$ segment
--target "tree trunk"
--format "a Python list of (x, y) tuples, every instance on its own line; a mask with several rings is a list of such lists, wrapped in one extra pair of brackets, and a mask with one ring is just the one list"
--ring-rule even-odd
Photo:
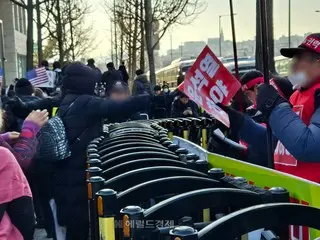
[(33, 67), (33, 2), (32, 0), (28, 0), (27, 3), (27, 17), (28, 21), (27, 30), (27, 68), (28, 71), (33, 69), (34, 65)]
[(72, 61), (75, 61), (75, 57), (74, 40), (73, 30), (72, 19), (72, 10), (71, 1), (69, 0), (68, 2), (68, 6), (69, 10), (68, 8), (69, 22), (70, 33), (71, 47), (71, 53)]
[(117, 40), (118, 42), (117, 31), (117, 23), (116, 8), (116, 4), (115, 0), (114, 0), (113, 4), (114, 10), (114, 35), (115, 43), (114, 41), (115, 49), (115, 63), (114, 63), (117, 68), (119, 60), (118, 51), (118, 47)]
[(56, 0), (56, 4), (57, 18), (57, 39), (58, 43), (59, 59), (60, 64), (63, 65), (65, 55), (64, 51), (63, 38), (63, 32), (61, 19), (61, 15), (60, 0)]
[(268, 38), (269, 56), (269, 70), (272, 75), (276, 74), (275, 64), (274, 57), (274, 33), (273, 14), (273, 0), (269, 0), (266, 2), (267, 20), (267, 34)]
[(144, 26), (145, 22), (144, 15), (144, 7), (143, 0), (140, 0), (140, 25), (141, 37), (140, 35), (141, 40), (140, 57), (140, 69), (145, 70), (145, 30)]
[(120, 61), (123, 61), (124, 49), (124, 35), (121, 31), (120, 38)]
[(145, 21), (146, 41), (146, 45), (148, 58), (150, 75), (150, 81), (152, 88), (156, 85), (155, 65), (154, 54), (154, 50), (152, 34), (153, 33), (152, 20), (152, 7), (151, 0), (145, 0)]
[(139, 19), (138, 21), (139, 13), (139, 0), (135, 0), (135, 6), (134, 4), (135, 9), (134, 26), (133, 32), (132, 45), (132, 67), (133, 71), (137, 70), (137, 49), (138, 35), (138, 31)]
[(40, 63), (43, 59), (43, 54), (42, 37), (42, 26), (41, 17), (40, 4), (39, 0), (36, 0), (36, 6), (37, 24), (37, 41), (38, 59), (38, 63)]
[(256, 69), (262, 72), (263, 72), (263, 64), (262, 47), (262, 41), (261, 30), (260, 11), (261, 6), (260, 5), (260, 0), (256, 0), (256, 49), (255, 53), (256, 65)]

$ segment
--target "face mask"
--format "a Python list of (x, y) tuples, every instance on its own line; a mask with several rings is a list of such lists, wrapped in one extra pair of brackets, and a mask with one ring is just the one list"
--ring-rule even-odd
[(165, 94), (166, 93), (170, 90), (166, 88), (164, 90)]
[(302, 87), (307, 83), (307, 78), (305, 72), (298, 72), (294, 73), (288, 77), (288, 78), (293, 85), (295, 87), (293, 88)]

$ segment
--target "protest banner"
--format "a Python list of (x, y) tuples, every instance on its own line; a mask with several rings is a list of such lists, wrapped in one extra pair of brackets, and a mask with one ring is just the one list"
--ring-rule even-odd
[(207, 45), (200, 54), (195, 62), (186, 75), (183, 83), (178, 87), (180, 91), (182, 91), (192, 100), (201, 107), (208, 113), (228, 127), (230, 127), (230, 124), (228, 114), (215, 104), (220, 103), (226, 106), (241, 87), (241, 86), (237, 79), (229, 72), (211, 50)]

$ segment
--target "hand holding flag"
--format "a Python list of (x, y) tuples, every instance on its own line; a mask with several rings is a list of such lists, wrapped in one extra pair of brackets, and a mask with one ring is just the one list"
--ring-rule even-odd
[(201, 107), (208, 113), (228, 127), (230, 126), (229, 118), (227, 113), (216, 104), (220, 103), (224, 105), (229, 103), (232, 98), (241, 87), (240, 83), (233, 76), (224, 66), (207, 45), (200, 54), (194, 64), (186, 74), (184, 82), (178, 87), (180, 91), (182, 91)]
[(31, 70), (26, 73), (26, 78), (31, 82), (33, 86), (40, 87), (45, 84), (49, 82), (49, 80), (45, 67), (39, 67), (41, 68), (36, 68)]

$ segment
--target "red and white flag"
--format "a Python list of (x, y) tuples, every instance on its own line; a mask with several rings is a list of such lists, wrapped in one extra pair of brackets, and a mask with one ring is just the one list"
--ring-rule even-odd
[(186, 75), (183, 83), (178, 87), (180, 91), (184, 92), (188, 97), (204, 109), (208, 113), (228, 127), (230, 127), (229, 117), (227, 113), (215, 104), (220, 103), (226, 106), (241, 87), (239, 82), (224, 66), (207, 45), (200, 54), (195, 62)]

